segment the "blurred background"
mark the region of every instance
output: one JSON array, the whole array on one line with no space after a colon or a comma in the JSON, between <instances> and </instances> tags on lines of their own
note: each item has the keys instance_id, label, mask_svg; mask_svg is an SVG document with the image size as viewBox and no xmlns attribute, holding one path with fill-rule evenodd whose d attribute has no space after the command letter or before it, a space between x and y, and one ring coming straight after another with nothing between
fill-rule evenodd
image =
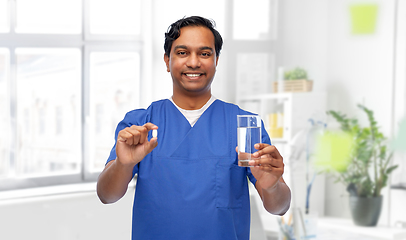
<instances>
[{"instance_id":1,"label":"blurred background","mask_svg":"<svg viewBox=\"0 0 406 240\"><path fill-rule=\"evenodd\" d=\"M199 15L214 20L224 42L212 90L214 96L260 114L274 143L284 156L286 166L285 177L293 192L292 209L305 209L306 195L310 195L310 212L318 218L318 239L406 239L406 209L403 205L406 200L406 165L404 152L396 150L392 161L400 166L390 176L387 188L383 189L384 201L378 226L388 231L387 236L367 235L372 229L356 229L352 224L346 188L324 173L315 174L311 195L306 192L309 172L305 148L309 143L304 137L317 123L324 128L338 129L338 125L324 112L334 110L360 119L360 123L367 124L367 119L356 105L362 104L372 110L381 131L392 141L400 135L400 124L406 117L406 0L208 0L204 1L176 0L0 0L0 239L7 239L131 239L131 212L134 187L132 182L125 197L114 205L102 205L96 196L95 183L114 143L114 133L117 123L132 109L148 107L152 101L172 97L172 82L163 60L164 33L171 23L185 16ZM263 213L257 197L252 195L252 239L276 239L280 237L278 223L280 219ZM297 68L305 69L308 82L296 89L289 88L284 79L285 72ZM368 10L356 12L356 8L364 6ZM336 232L349 232L341 237ZM336 228L326 225L332 221Z\"/></svg>"}]
</instances>

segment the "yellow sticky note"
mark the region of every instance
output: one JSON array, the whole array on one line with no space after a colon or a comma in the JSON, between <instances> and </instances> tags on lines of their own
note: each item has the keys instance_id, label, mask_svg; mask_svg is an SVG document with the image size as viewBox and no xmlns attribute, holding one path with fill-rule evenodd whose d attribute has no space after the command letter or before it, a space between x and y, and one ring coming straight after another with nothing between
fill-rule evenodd
<instances>
[{"instance_id":1,"label":"yellow sticky note","mask_svg":"<svg viewBox=\"0 0 406 240\"><path fill-rule=\"evenodd\" d=\"M378 6L375 4L356 4L358 5L354 5L350 6L350 12L352 28L352 34L372 34L375 32L377 17L378 10Z\"/></svg>"},{"instance_id":2,"label":"yellow sticky note","mask_svg":"<svg viewBox=\"0 0 406 240\"><path fill-rule=\"evenodd\" d=\"M318 136L316 144L315 163L316 167L320 167L324 169L328 169L337 171L342 172L346 170L350 161L351 152L353 147L353 137L347 133L341 132L331 132L327 131L323 134Z\"/></svg>"}]
</instances>

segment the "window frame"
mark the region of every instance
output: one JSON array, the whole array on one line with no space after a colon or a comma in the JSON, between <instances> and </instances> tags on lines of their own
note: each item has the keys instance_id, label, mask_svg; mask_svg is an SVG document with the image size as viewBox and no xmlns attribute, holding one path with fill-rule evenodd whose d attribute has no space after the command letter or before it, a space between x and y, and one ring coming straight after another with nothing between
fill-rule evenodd
<instances>
[{"instance_id":1,"label":"window frame","mask_svg":"<svg viewBox=\"0 0 406 240\"><path fill-rule=\"evenodd\" d=\"M270 66L270 74L274 73L276 77L276 67L281 65L281 48L279 48L280 42L279 35L280 37L279 18L279 0L270 0L269 10L271 15L269 30L269 39L245 40L234 39L234 28L233 24L234 12L234 0L228 0L226 1L228 11L226 17L226 24L227 24L225 36L225 48L228 60L225 71L228 73L228 84L234 87L234 89L228 98L234 99L237 104L242 96L237 94L237 71L235 70L237 65L238 54L251 53L269 53L269 63L273 63L273 66ZM267 91L270 90L268 85L266 85L266 81L264 81Z\"/></svg>"},{"instance_id":2,"label":"window frame","mask_svg":"<svg viewBox=\"0 0 406 240\"><path fill-rule=\"evenodd\" d=\"M89 155L88 144L89 134L89 100L90 74L89 70L90 62L90 52L95 51L123 51L138 52L140 59L140 78L138 96L139 105L145 107L149 105L151 101L162 97L156 95L153 90L161 75L157 75L153 69L156 65L153 57L156 52L154 48L158 44L163 46L163 39L155 39L152 27L158 19L154 18L158 1L141 0L141 14L140 18L141 24L140 35L135 36L127 35L119 35L115 36L95 34L90 34L89 27L89 19L87 15L89 11L89 0L82 0L82 32L78 34L31 34L15 33L15 0L10 0L10 33L0 33L0 47L8 48L10 52L10 89L12 89L10 100L10 106L16 106L15 65L15 48L20 47L76 47L80 49L82 54L81 107L81 141L82 149L81 169L79 174L73 174L28 178L1 179L0 184L0 191L7 190L70 184L92 182L97 180L99 172L91 172L87 159ZM274 63L277 67L281 60L278 45L278 15L279 9L278 0L271 0L271 13L275 14L269 26L277 28L270 29L270 39L248 40L239 40L233 39L233 0L225 0L225 31L222 35L225 43L223 54L226 61L222 63L222 71L227 73L227 77L222 85L232 86L219 90L225 94L220 97L227 101L238 102L235 86L237 72L235 71L236 57L239 53L252 53L265 52L271 54L275 59ZM15 109L10 109L10 124L13 136L10 153L11 160L16 157L12 154L16 144ZM153 81L141 81L147 77Z\"/></svg>"},{"instance_id":3,"label":"window frame","mask_svg":"<svg viewBox=\"0 0 406 240\"><path fill-rule=\"evenodd\" d=\"M120 34L116 35L102 34L94 34L90 33L90 0L82 0L83 2L83 36L85 41L137 41L141 41L142 37L142 25L143 27L142 20L144 18L141 18L140 27L141 31L140 35L130 35ZM141 0L141 15L143 15L142 11L143 9L143 0Z\"/></svg>"},{"instance_id":4,"label":"window frame","mask_svg":"<svg viewBox=\"0 0 406 240\"><path fill-rule=\"evenodd\" d=\"M117 45L113 44L108 44L104 46L96 45L98 46L92 45L85 46L83 51L84 55L84 85L82 86L84 99L82 99L82 105L83 129L86 129L82 135L83 139L82 142L83 148L82 155L82 159L84 159L82 168L84 169L83 177L85 181L91 181L96 180L100 172L95 172L91 171L90 161L86 161L86 159L90 159L90 147L89 149L90 142L84 140L90 138L90 97L90 56L92 52L129 52L138 53L142 60L142 43L139 41L138 45L130 44L127 46L120 44ZM140 80L134 84L138 85L138 90L141 87ZM136 102L136 106L140 106L140 98ZM107 154L105 160L107 161L108 156ZM139 78L141 80L141 73ZM128 109L129 112L132 109Z\"/></svg>"},{"instance_id":5,"label":"window frame","mask_svg":"<svg viewBox=\"0 0 406 240\"><path fill-rule=\"evenodd\" d=\"M9 2L9 33L0 33L0 47L8 49L9 53L9 67L7 80L10 88L9 99L10 114L9 119L11 142L8 147L9 151L9 161L12 162L16 160L15 151L17 145L16 106L17 108L16 63L16 48L78 48L81 52L81 111L80 109L81 119L80 123L81 127L81 152L80 169L78 173L51 175L31 177L17 176L2 178L0 182L0 191L22 189L60 185L83 183L96 181L100 172L91 172L86 158L89 152L86 148L89 144L89 126L86 120L89 115L89 89L90 81L89 76L90 54L92 51L137 52L140 57L140 76L141 78L144 70L141 63L143 62L143 40L142 36L143 26L143 18L140 16L141 34L136 36L122 35L115 36L90 34L89 29L88 12L89 0L82 0L82 32L78 34L49 34L15 33L16 19L16 5L14 0ZM140 87L135 94L139 96L142 91ZM141 7L146 4L141 0ZM140 86L139 81L136 85Z\"/></svg>"}]
</instances>

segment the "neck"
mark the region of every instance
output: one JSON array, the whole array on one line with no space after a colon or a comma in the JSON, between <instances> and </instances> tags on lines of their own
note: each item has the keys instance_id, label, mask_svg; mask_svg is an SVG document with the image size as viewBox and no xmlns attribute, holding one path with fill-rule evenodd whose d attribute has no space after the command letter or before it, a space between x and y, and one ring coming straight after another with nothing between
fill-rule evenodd
<instances>
[{"instance_id":1,"label":"neck","mask_svg":"<svg viewBox=\"0 0 406 240\"><path fill-rule=\"evenodd\" d=\"M196 110L201 108L208 102L211 97L211 93L210 92L207 94L195 96L189 96L173 94L172 98L176 105L183 109L188 110Z\"/></svg>"}]
</instances>

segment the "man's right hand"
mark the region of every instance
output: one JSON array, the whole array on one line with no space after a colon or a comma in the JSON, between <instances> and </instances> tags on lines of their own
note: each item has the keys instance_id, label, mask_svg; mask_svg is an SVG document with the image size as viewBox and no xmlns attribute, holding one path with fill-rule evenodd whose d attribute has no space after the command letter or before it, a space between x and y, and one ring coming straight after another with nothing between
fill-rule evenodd
<instances>
[{"instance_id":1,"label":"man's right hand","mask_svg":"<svg viewBox=\"0 0 406 240\"><path fill-rule=\"evenodd\" d=\"M118 134L116 146L116 153L117 157L116 161L122 165L132 167L139 163L140 161L156 147L158 143L156 137L154 137L148 142L148 131L158 129L158 127L151 123L147 123L142 126L138 126L134 125L121 130Z\"/></svg>"}]
</instances>

